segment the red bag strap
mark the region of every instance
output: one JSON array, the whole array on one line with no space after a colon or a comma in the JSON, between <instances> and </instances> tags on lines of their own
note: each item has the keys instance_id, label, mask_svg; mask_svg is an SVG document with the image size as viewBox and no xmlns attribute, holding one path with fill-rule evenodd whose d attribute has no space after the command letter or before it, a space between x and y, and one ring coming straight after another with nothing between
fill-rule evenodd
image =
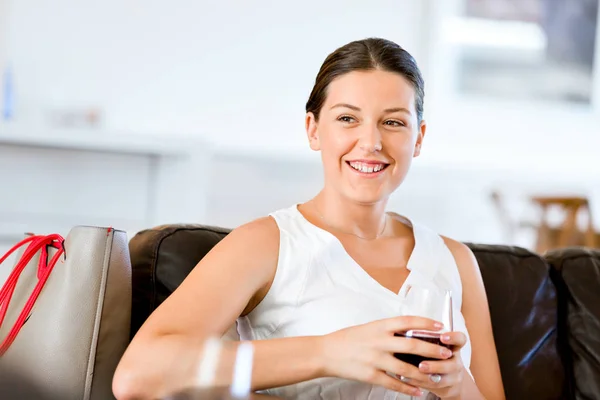
<instances>
[{"instance_id":1,"label":"red bag strap","mask_svg":"<svg viewBox=\"0 0 600 400\"><path fill-rule=\"evenodd\" d=\"M41 251L40 259L38 264L37 275L38 281L20 314L7 336L0 346L0 357L5 353L13 342L29 315L52 270L60 257L64 252L64 238L56 233L49 235L33 235L26 238L15 245L0 259L0 265L15 251L25 245L29 244L15 266L5 283L0 290L0 327L1 327L5 317L18 280L22 272L37 252ZM48 260L48 247L53 247L58 250L54 255L51 260Z\"/></svg>"}]
</instances>

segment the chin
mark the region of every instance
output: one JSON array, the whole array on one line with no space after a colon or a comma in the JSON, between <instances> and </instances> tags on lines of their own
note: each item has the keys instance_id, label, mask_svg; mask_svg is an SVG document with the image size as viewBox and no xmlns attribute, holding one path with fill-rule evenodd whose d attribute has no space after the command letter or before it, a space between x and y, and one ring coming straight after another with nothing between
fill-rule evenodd
<instances>
[{"instance_id":1,"label":"chin","mask_svg":"<svg viewBox=\"0 0 600 400\"><path fill-rule=\"evenodd\" d=\"M389 194L377 193L361 193L351 192L346 194L347 198L356 203L363 205L371 205L379 203L385 201L389 198Z\"/></svg>"}]
</instances>

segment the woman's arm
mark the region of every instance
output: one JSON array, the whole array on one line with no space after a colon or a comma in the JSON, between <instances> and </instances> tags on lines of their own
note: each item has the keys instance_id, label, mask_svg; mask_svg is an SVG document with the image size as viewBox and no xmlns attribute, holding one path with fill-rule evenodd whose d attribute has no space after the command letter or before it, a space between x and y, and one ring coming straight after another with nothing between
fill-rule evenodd
<instances>
[{"instance_id":1,"label":"woman's arm","mask_svg":"<svg viewBox=\"0 0 600 400\"><path fill-rule=\"evenodd\" d=\"M488 400L504 400L505 396L502 382L497 353L493 336L491 321L486 293L478 264L472 252L466 245L448 238L443 239L452 253L459 269L463 288L462 311L471 341L472 351L472 357L470 367L475 383L468 374L464 375L462 399L484 398Z\"/></svg>"},{"instance_id":2,"label":"woman's arm","mask_svg":"<svg viewBox=\"0 0 600 400\"><path fill-rule=\"evenodd\" d=\"M113 382L113 391L118 399L158 398L193 385L202 355L203 344L208 337L222 336L241 314L246 313L264 297L274 277L279 251L279 230L273 218L267 217L250 223L232 231L204 257L174 293L165 300L152 314L138 332L125 353L117 369ZM293 338L256 342L253 383L265 387L311 379L320 374L320 350L315 338ZM224 349L229 352L234 343L229 343Z\"/></svg>"}]
</instances>

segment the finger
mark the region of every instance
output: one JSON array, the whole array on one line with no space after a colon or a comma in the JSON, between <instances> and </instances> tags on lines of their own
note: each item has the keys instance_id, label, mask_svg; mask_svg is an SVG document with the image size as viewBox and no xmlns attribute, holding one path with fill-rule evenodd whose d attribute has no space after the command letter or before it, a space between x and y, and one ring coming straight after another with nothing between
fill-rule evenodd
<instances>
[{"instance_id":1,"label":"finger","mask_svg":"<svg viewBox=\"0 0 600 400\"><path fill-rule=\"evenodd\" d=\"M401 381L411 386L430 391L437 389L443 388L442 380L445 384L447 380L440 374L440 381L435 381L435 382L431 379L431 375L425 375L419 379L415 378L411 378L403 376L397 376Z\"/></svg>"},{"instance_id":2,"label":"finger","mask_svg":"<svg viewBox=\"0 0 600 400\"><path fill-rule=\"evenodd\" d=\"M443 328L443 323L427 318L415 316L401 316L399 317L390 318L385 320L385 329L391 333L396 333L411 330L421 330L438 331Z\"/></svg>"},{"instance_id":3,"label":"finger","mask_svg":"<svg viewBox=\"0 0 600 400\"><path fill-rule=\"evenodd\" d=\"M452 357L453 352L448 348L431 343L419 339L402 337L398 336L399 337L391 337L388 339L383 341L381 350L393 353L419 355L426 358L445 359Z\"/></svg>"},{"instance_id":4,"label":"finger","mask_svg":"<svg viewBox=\"0 0 600 400\"><path fill-rule=\"evenodd\" d=\"M438 374L428 374L430 375L425 375L420 379L403 377L402 381L407 384L423 389L434 392L438 390L454 386L459 382L459 374L450 374L446 375Z\"/></svg>"},{"instance_id":5,"label":"finger","mask_svg":"<svg viewBox=\"0 0 600 400\"><path fill-rule=\"evenodd\" d=\"M390 354L386 352L382 352L372 363L377 369L385 371L393 374L397 376L401 376L408 377L414 379L418 379L422 378L422 374L417 367L408 363L402 361L396 358Z\"/></svg>"},{"instance_id":6,"label":"finger","mask_svg":"<svg viewBox=\"0 0 600 400\"><path fill-rule=\"evenodd\" d=\"M446 387L450 387L460 382L464 369L461 361L458 356L451 359L442 361L424 361L419 364L419 375L415 375L413 380L404 382L425 389L437 389Z\"/></svg>"},{"instance_id":7,"label":"finger","mask_svg":"<svg viewBox=\"0 0 600 400\"><path fill-rule=\"evenodd\" d=\"M462 362L458 361L458 357L453 357L452 359L440 361L424 361L420 363L418 369L421 373L426 374L440 374L445 375L454 374L459 372L463 369Z\"/></svg>"},{"instance_id":8,"label":"finger","mask_svg":"<svg viewBox=\"0 0 600 400\"><path fill-rule=\"evenodd\" d=\"M401 375L405 378L403 382L425 389L433 389L446 387L454 385L459 380L459 376L462 374L463 368L462 362L459 357L454 357L448 360L438 361L424 361L419 364L417 373L406 367ZM439 382L437 377L434 375L439 375Z\"/></svg>"},{"instance_id":9,"label":"finger","mask_svg":"<svg viewBox=\"0 0 600 400\"><path fill-rule=\"evenodd\" d=\"M403 382L389 375L382 371L376 371L372 378L369 382L375 385L382 386L393 391L406 394L410 396L415 396L419 397L423 395L422 391L418 388Z\"/></svg>"},{"instance_id":10,"label":"finger","mask_svg":"<svg viewBox=\"0 0 600 400\"><path fill-rule=\"evenodd\" d=\"M412 365L398 360L388 354L382 354L382 356L378 357L374 363L377 369L389 372L389 373L393 374L404 383L414 387L425 388L437 388L441 387L440 384L431 380L431 374L422 373L419 369ZM446 382L454 382L454 379L447 379Z\"/></svg>"},{"instance_id":11,"label":"finger","mask_svg":"<svg viewBox=\"0 0 600 400\"><path fill-rule=\"evenodd\" d=\"M440 340L444 343L452 346L458 349L462 348L467 342L467 336L462 332L449 332L441 335Z\"/></svg>"},{"instance_id":12,"label":"finger","mask_svg":"<svg viewBox=\"0 0 600 400\"><path fill-rule=\"evenodd\" d=\"M412 386L417 387L424 389L428 389L434 387L436 387L431 379L431 375L422 373L417 370L417 372L413 372L411 371L404 374L399 374L395 376L403 382Z\"/></svg>"}]
</instances>

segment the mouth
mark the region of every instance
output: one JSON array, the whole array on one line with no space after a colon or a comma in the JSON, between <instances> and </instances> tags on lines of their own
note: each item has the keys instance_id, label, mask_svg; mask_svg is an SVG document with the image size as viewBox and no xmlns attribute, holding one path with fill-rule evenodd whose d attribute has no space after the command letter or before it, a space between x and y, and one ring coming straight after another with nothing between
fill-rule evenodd
<instances>
[{"instance_id":1,"label":"mouth","mask_svg":"<svg viewBox=\"0 0 600 400\"><path fill-rule=\"evenodd\" d=\"M346 161L346 163L353 171L365 176L374 177L379 175L391 164L381 162L371 161L364 161Z\"/></svg>"}]
</instances>

